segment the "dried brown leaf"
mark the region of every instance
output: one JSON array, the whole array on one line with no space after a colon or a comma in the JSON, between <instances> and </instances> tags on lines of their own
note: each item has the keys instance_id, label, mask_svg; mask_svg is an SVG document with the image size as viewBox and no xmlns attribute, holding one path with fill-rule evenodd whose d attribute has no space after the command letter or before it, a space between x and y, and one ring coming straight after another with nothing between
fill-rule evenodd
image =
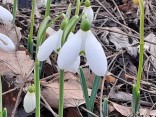
<instances>
[{"instance_id":1,"label":"dried brown leaf","mask_svg":"<svg viewBox=\"0 0 156 117\"><path fill-rule=\"evenodd\" d=\"M123 106L113 102L111 102L111 103L116 110L124 116L126 116L126 117L130 115L131 113L131 108L129 107Z\"/></svg>"},{"instance_id":2,"label":"dried brown leaf","mask_svg":"<svg viewBox=\"0 0 156 117\"><path fill-rule=\"evenodd\" d=\"M80 83L78 82L78 78L73 75L74 74L69 73L65 73L64 90L64 108L71 107L76 107L80 105L85 103L82 90ZM43 96L47 101L50 105L51 107L58 108L59 100L59 76L55 76L57 77L55 78L47 84L43 90L42 89L42 94ZM88 88L89 93L89 95L91 91Z\"/></svg>"},{"instance_id":3,"label":"dried brown leaf","mask_svg":"<svg viewBox=\"0 0 156 117\"><path fill-rule=\"evenodd\" d=\"M106 81L109 83L114 83L116 80L116 78L110 75L112 74L109 72L107 72L106 77Z\"/></svg>"},{"instance_id":4,"label":"dried brown leaf","mask_svg":"<svg viewBox=\"0 0 156 117\"><path fill-rule=\"evenodd\" d=\"M115 45L117 51L118 51L123 48L126 48L128 53L133 56L137 56L137 47L131 47L133 46L129 43L128 36L126 36L125 32L124 32L118 28L116 27L110 27L112 28L106 27L110 30L112 30L112 32L105 31L104 34L106 36L102 36L102 41L106 43L107 45L109 41ZM133 44L134 43L137 41L133 40Z\"/></svg>"},{"instance_id":5,"label":"dried brown leaf","mask_svg":"<svg viewBox=\"0 0 156 117\"><path fill-rule=\"evenodd\" d=\"M25 51L18 51L14 53L7 53L1 50L0 51L0 74L4 75L13 74L11 73L18 75L19 75L23 78L25 78L31 70L34 65L34 61L32 60L31 59L28 55L27 56Z\"/></svg>"},{"instance_id":6,"label":"dried brown leaf","mask_svg":"<svg viewBox=\"0 0 156 117\"><path fill-rule=\"evenodd\" d=\"M152 56L151 54L151 58L154 66L156 67L156 59L155 59L156 53L156 45L154 44L152 44L145 42L145 46L149 47L150 54L151 52L154 56ZM149 34L149 35L145 37L145 40L148 40L150 42L154 42L155 44L156 40L156 36L152 33ZM147 69L147 68L146 67L146 69Z\"/></svg>"},{"instance_id":7,"label":"dried brown leaf","mask_svg":"<svg viewBox=\"0 0 156 117\"><path fill-rule=\"evenodd\" d=\"M110 99L121 101L127 101L125 102L130 101L132 100L132 95L131 94L120 91L115 92L114 90L110 95Z\"/></svg>"}]
</instances>

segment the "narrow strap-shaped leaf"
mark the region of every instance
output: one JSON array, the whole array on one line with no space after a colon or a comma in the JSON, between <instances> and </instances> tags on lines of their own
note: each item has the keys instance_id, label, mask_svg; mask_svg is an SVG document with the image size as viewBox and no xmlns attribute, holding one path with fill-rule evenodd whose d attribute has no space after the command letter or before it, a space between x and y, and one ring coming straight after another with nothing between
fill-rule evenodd
<instances>
[{"instance_id":1,"label":"narrow strap-shaped leaf","mask_svg":"<svg viewBox=\"0 0 156 117\"><path fill-rule=\"evenodd\" d=\"M71 31L73 27L74 25L75 27L75 25L78 21L79 20L79 16L78 15L74 16L70 19L63 32L61 43L62 46L67 40L67 38Z\"/></svg>"},{"instance_id":2,"label":"narrow strap-shaped leaf","mask_svg":"<svg viewBox=\"0 0 156 117\"><path fill-rule=\"evenodd\" d=\"M93 111L94 103L98 89L100 82L101 78L100 77L96 75L94 81L91 94L90 99L90 108L91 110L89 111Z\"/></svg>"},{"instance_id":3,"label":"narrow strap-shaped leaf","mask_svg":"<svg viewBox=\"0 0 156 117\"><path fill-rule=\"evenodd\" d=\"M133 93L132 98L132 110L133 114L137 114L135 113L139 110L140 102L140 91L138 92L136 85L133 85L133 88L132 95Z\"/></svg>"},{"instance_id":4,"label":"narrow strap-shaped leaf","mask_svg":"<svg viewBox=\"0 0 156 117\"><path fill-rule=\"evenodd\" d=\"M68 21L69 20L71 16L71 9L72 11L71 6L71 2L68 6L66 13L66 17Z\"/></svg>"},{"instance_id":5,"label":"narrow strap-shaped leaf","mask_svg":"<svg viewBox=\"0 0 156 117\"><path fill-rule=\"evenodd\" d=\"M108 117L108 100L109 99L105 98L103 104L103 117Z\"/></svg>"},{"instance_id":6,"label":"narrow strap-shaped leaf","mask_svg":"<svg viewBox=\"0 0 156 117\"><path fill-rule=\"evenodd\" d=\"M47 0L46 6L45 17L44 15L45 19L48 15L49 17L50 11L51 0Z\"/></svg>"},{"instance_id":7,"label":"narrow strap-shaped leaf","mask_svg":"<svg viewBox=\"0 0 156 117\"><path fill-rule=\"evenodd\" d=\"M38 52L38 47L40 46L42 39L41 41L42 37L41 39L42 35L46 29L47 28L47 24L50 19L50 17L48 15L43 21L40 26L37 36L37 41L36 52Z\"/></svg>"},{"instance_id":8,"label":"narrow strap-shaped leaf","mask_svg":"<svg viewBox=\"0 0 156 117\"><path fill-rule=\"evenodd\" d=\"M13 7L13 23L15 23L16 16L17 4L17 0L14 0Z\"/></svg>"},{"instance_id":9,"label":"narrow strap-shaped leaf","mask_svg":"<svg viewBox=\"0 0 156 117\"><path fill-rule=\"evenodd\" d=\"M87 108L88 110L90 107L90 103L88 93L86 81L82 68L80 68L80 77L81 85L83 93L85 100Z\"/></svg>"}]
</instances>

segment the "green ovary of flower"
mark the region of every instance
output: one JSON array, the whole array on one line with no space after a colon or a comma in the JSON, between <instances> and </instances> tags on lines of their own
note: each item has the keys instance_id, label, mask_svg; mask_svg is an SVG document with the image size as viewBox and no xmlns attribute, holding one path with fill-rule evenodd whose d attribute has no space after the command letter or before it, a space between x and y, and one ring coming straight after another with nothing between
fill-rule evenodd
<instances>
[{"instance_id":1,"label":"green ovary of flower","mask_svg":"<svg viewBox=\"0 0 156 117\"><path fill-rule=\"evenodd\" d=\"M28 87L28 91L31 93L35 92L35 87L33 83L32 85Z\"/></svg>"},{"instance_id":2,"label":"green ovary of flower","mask_svg":"<svg viewBox=\"0 0 156 117\"><path fill-rule=\"evenodd\" d=\"M90 0L86 0L85 2L85 6L88 7L91 5Z\"/></svg>"},{"instance_id":3,"label":"green ovary of flower","mask_svg":"<svg viewBox=\"0 0 156 117\"><path fill-rule=\"evenodd\" d=\"M89 18L86 18L82 20L80 27L83 31L87 31L90 30L91 26L91 24L88 19Z\"/></svg>"}]
</instances>

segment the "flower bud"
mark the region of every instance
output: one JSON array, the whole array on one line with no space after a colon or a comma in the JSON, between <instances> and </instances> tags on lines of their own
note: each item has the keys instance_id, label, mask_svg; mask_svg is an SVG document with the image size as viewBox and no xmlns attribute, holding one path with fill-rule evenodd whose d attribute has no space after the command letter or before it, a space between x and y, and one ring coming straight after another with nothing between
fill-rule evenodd
<instances>
[{"instance_id":1,"label":"flower bud","mask_svg":"<svg viewBox=\"0 0 156 117\"><path fill-rule=\"evenodd\" d=\"M36 107L36 102L35 91L34 93L35 89L34 85L30 85L32 86L29 86L28 90L24 98L24 101L23 106L26 112L29 113L33 111Z\"/></svg>"}]
</instances>

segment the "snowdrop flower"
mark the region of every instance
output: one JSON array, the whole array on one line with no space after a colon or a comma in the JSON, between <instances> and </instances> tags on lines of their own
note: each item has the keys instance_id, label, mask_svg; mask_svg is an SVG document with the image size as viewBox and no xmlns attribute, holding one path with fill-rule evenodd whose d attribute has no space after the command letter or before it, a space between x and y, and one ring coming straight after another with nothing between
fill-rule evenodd
<instances>
[{"instance_id":1,"label":"snowdrop flower","mask_svg":"<svg viewBox=\"0 0 156 117\"><path fill-rule=\"evenodd\" d=\"M15 46L11 39L7 36L1 33L0 34L0 48L7 52L15 51Z\"/></svg>"},{"instance_id":2,"label":"snowdrop flower","mask_svg":"<svg viewBox=\"0 0 156 117\"><path fill-rule=\"evenodd\" d=\"M33 111L36 107L36 102L35 93L35 89L34 85L30 85L32 86L29 86L28 90L24 98L24 102L23 106L26 112L29 113Z\"/></svg>"},{"instance_id":3,"label":"snowdrop flower","mask_svg":"<svg viewBox=\"0 0 156 117\"><path fill-rule=\"evenodd\" d=\"M61 25L62 25L60 29L53 34L48 37L39 48L37 55L37 59L40 61L43 61L47 59L53 51L57 52L57 50L59 50L61 46L61 40L63 32L63 28L64 28L63 26L68 22L63 21ZM71 32L70 37L72 34Z\"/></svg>"},{"instance_id":4,"label":"snowdrop flower","mask_svg":"<svg viewBox=\"0 0 156 117\"><path fill-rule=\"evenodd\" d=\"M61 69L67 69L68 66L73 64L76 60L79 55L81 51L85 52L86 58L90 68L93 72L94 73L99 76L103 76L106 74L107 68L107 60L103 49L101 45L96 38L90 29L90 22L87 20L89 19L84 19L81 24L81 28L73 37L73 38L67 40L67 41L63 46L61 49L57 59L58 67Z\"/></svg>"},{"instance_id":5,"label":"snowdrop flower","mask_svg":"<svg viewBox=\"0 0 156 117\"><path fill-rule=\"evenodd\" d=\"M65 21L64 23L62 22L61 28L56 32L48 37L39 48L37 55L37 59L40 61L43 61L47 59L53 51L58 52L58 51L61 47L61 40L63 32L63 26L64 28L67 22ZM77 72L79 67L80 61L80 57L78 56L72 64L70 64L66 67L65 71L69 71L75 73ZM68 39L73 39L71 38L75 35L71 32L68 37Z\"/></svg>"},{"instance_id":6,"label":"snowdrop flower","mask_svg":"<svg viewBox=\"0 0 156 117\"><path fill-rule=\"evenodd\" d=\"M0 21L2 21L4 23L11 23L13 20L13 15L9 12L11 11L9 11L5 8L1 6L0 7Z\"/></svg>"},{"instance_id":7,"label":"snowdrop flower","mask_svg":"<svg viewBox=\"0 0 156 117\"><path fill-rule=\"evenodd\" d=\"M92 8L91 7L90 2L91 1L87 0L85 2L85 7L83 9L83 14L84 12L87 16L90 22L91 24L92 22L94 17L94 13ZM84 17L83 16L83 18L84 18Z\"/></svg>"}]
</instances>

